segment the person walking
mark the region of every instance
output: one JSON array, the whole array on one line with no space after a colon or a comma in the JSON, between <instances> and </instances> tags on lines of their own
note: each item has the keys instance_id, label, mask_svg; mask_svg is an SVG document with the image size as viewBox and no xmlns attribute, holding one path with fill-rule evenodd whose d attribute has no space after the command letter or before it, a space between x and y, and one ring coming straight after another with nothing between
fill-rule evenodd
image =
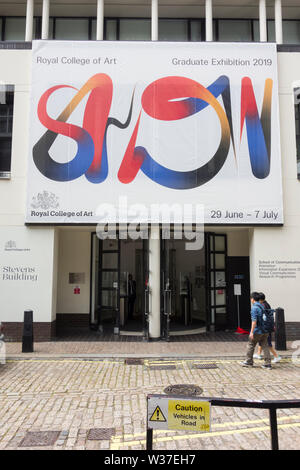
<instances>
[{"instance_id":1,"label":"person walking","mask_svg":"<svg viewBox=\"0 0 300 470\"><path fill-rule=\"evenodd\" d=\"M272 332L270 332L268 336L268 346L271 353L273 354L274 358L271 363L276 363L280 362L281 358L273 347L272 342ZM264 293L260 293L260 302L266 310L271 310L271 306L270 305L266 300L265 295ZM253 358L262 360L262 348L260 344L259 345L257 354L254 354Z\"/></svg>"},{"instance_id":2,"label":"person walking","mask_svg":"<svg viewBox=\"0 0 300 470\"><path fill-rule=\"evenodd\" d=\"M263 316L264 310L263 306L260 303L260 294L257 292L253 292L251 295L251 321L252 319L251 328L247 349L247 353L246 360L240 364L244 367L253 367L253 357L256 344L260 343L264 354L264 365L262 365L262 368L267 369L272 369L270 352L268 346L268 334L266 331L265 333Z\"/></svg>"}]
</instances>

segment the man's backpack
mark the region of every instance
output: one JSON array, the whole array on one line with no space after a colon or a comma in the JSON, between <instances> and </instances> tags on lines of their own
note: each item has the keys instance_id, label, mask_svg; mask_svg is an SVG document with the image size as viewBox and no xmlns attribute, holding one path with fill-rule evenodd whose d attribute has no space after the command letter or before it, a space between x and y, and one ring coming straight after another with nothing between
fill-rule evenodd
<instances>
[{"instance_id":1,"label":"man's backpack","mask_svg":"<svg viewBox=\"0 0 300 470\"><path fill-rule=\"evenodd\" d=\"M266 333L271 333L273 332L275 328L274 311L273 309L269 308L265 308L262 306L260 306L260 307L262 311L262 328L265 332Z\"/></svg>"}]
</instances>

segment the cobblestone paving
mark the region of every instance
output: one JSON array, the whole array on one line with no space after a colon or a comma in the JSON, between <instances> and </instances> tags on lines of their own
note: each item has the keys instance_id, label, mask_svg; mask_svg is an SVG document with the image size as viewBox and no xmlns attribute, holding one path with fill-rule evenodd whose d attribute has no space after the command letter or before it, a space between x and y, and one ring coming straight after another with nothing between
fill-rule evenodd
<instances>
[{"instance_id":1,"label":"cobblestone paving","mask_svg":"<svg viewBox=\"0 0 300 470\"><path fill-rule=\"evenodd\" d=\"M92 337L87 336L85 341L80 341L78 337L74 338L71 337L64 341L38 342L34 343L34 353L27 353L24 357L38 357L69 355L89 355L122 356L139 355L139 357L144 357L148 355L161 356L169 355L175 357L179 355L185 357L191 355L205 358L214 356L223 357L245 355L247 338L248 337L225 333L221 334L215 333L207 335L201 335L179 338L169 343L163 341L155 342L135 341L133 336L130 341L113 341L105 340L97 341ZM20 356L22 349L22 343L18 342L6 342L6 352L8 356ZM295 342L288 341L287 344L287 351L280 352L281 356L293 354L294 350Z\"/></svg>"},{"instance_id":2,"label":"cobblestone paving","mask_svg":"<svg viewBox=\"0 0 300 470\"><path fill-rule=\"evenodd\" d=\"M261 369L259 360L253 369L243 369L237 360L213 360L218 367L213 369L200 369L193 366L210 362L202 359L165 360L145 359L141 365L127 365L123 359L108 360L52 359L9 360L5 365L0 365L0 449L103 449L124 450L145 449L146 410L146 396L150 393L163 393L165 386L179 384L195 384L203 389L203 396L251 399L300 399L300 362L285 359L270 371ZM268 411L262 410L227 408L213 408L211 433L202 434L164 431L154 432L154 449L192 450L197 449L270 449L270 434L268 424ZM300 449L300 409L278 411L280 449ZM177 367L171 369L152 367L167 364Z\"/></svg>"}]
</instances>

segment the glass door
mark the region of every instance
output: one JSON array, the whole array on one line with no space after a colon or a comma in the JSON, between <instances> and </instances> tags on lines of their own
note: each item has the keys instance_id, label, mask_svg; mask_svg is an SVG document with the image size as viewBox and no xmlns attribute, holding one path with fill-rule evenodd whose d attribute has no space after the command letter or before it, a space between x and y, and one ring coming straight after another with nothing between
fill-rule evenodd
<instances>
[{"instance_id":1,"label":"glass door","mask_svg":"<svg viewBox=\"0 0 300 470\"><path fill-rule=\"evenodd\" d=\"M227 292L226 271L227 249L227 239L226 235L222 234L206 233L206 247L207 287L207 325L210 330L213 331L225 329L227 325Z\"/></svg>"},{"instance_id":2,"label":"glass door","mask_svg":"<svg viewBox=\"0 0 300 470\"><path fill-rule=\"evenodd\" d=\"M98 322L100 327L109 329L113 328L114 334L119 334L120 322L120 240L107 239L109 240L100 240L100 251L99 256L100 260L99 291L100 309Z\"/></svg>"},{"instance_id":3,"label":"glass door","mask_svg":"<svg viewBox=\"0 0 300 470\"><path fill-rule=\"evenodd\" d=\"M120 318L120 241L115 239L99 240L95 233L92 236L92 258L91 275L92 279L91 298L91 313L90 320L91 328L97 329L102 332L107 331L115 334L119 334Z\"/></svg>"},{"instance_id":4,"label":"glass door","mask_svg":"<svg viewBox=\"0 0 300 470\"><path fill-rule=\"evenodd\" d=\"M174 239L164 239L161 232L161 307L161 334L164 339L168 340L169 337L170 323L176 312L176 250L174 246ZM171 231L171 237L174 235Z\"/></svg>"},{"instance_id":5,"label":"glass door","mask_svg":"<svg viewBox=\"0 0 300 470\"><path fill-rule=\"evenodd\" d=\"M96 235L96 233L92 233L91 242L92 247L91 252L91 278L90 301L90 328L94 330L98 329L98 316L100 307L99 302L99 290L98 286L99 282L99 240Z\"/></svg>"},{"instance_id":6,"label":"glass door","mask_svg":"<svg viewBox=\"0 0 300 470\"><path fill-rule=\"evenodd\" d=\"M161 238L161 313L162 335L166 337L167 319L169 319L172 332L204 328L206 324L206 290L205 251L202 247L196 250L187 249L186 244L189 240L186 239L183 233L180 239L178 231L171 231L171 236L167 239Z\"/></svg>"}]
</instances>

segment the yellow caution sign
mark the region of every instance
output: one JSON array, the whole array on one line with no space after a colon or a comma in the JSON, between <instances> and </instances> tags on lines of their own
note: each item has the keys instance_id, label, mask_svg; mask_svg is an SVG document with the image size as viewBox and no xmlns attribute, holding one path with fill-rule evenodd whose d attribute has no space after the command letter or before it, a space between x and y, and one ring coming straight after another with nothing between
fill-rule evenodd
<instances>
[{"instance_id":1,"label":"yellow caution sign","mask_svg":"<svg viewBox=\"0 0 300 470\"><path fill-rule=\"evenodd\" d=\"M150 421L155 422L165 422L167 421L159 406L157 406L152 415L150 419Z\"/></svg>"},{"instance_id":2,"label":"yellow caution sign","mask_svg":"<svg viewBox=\"0 0 300 470\"><path fill-rule=\"evenodd\" d=\"M175 400L169 399L168 404L168 428L175 430L190 430L206 432L210 432L210 403L197 400L193 401L181 399Z\"/></svg>"},{"instance_id":3,"label":"yellow caution sign","mask_svg":"<svg viewBox=\"0 0 300 470\"><path fill-rule=\"evenodd\" d=\"M195 397L178 397L163 395L148 395L147 400L147 424L149 429L163 429L205 432L210 432L211 426L211 403Z\"/></svg>"}]
</instances>

